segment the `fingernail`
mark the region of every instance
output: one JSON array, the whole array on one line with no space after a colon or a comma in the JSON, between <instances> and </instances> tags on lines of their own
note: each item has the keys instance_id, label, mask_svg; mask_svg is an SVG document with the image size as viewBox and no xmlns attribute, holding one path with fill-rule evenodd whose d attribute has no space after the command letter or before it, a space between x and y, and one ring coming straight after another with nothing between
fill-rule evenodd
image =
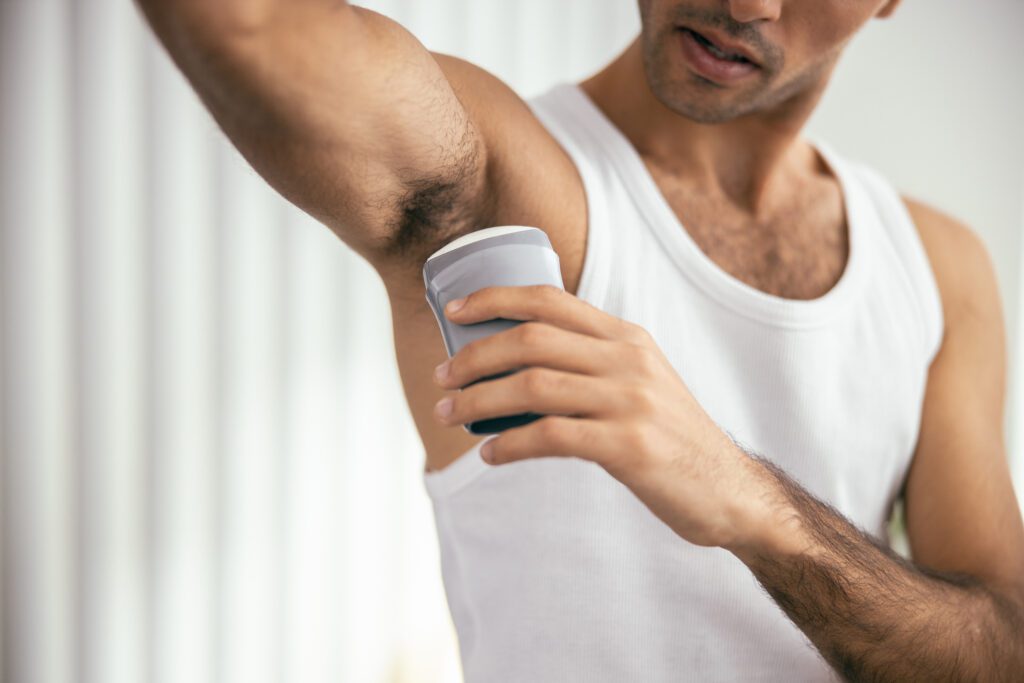
<instances>
[{"instance_id":1,"label":"fingernail","mask_svg":"<svg viewBox=\"0 0 1024 683\"><path fill-rule=\"evenodd\" d=\"M450 301L446 306L447 313L453 313L457 311L462 308L465 303L465 297L461 298Z\"/></svg>"},{"instance_id":2,"label":"fingernail","mask_svg":"<svg viewBox=\"0 0 1024 683\"><path fill-rule=\"evenodd\" d=\"M446 360L435 368L434 374L436 381L443 381L448 378L450 371L450 360Z\"/></svg>"},{"instance_id":3,"label":"fingernail","mask_svg":"<svg viewBox=\"0 0 1024 683\"><path fill-rule=\"evenodd\" d=\"M435 414L441 418L447 418L452 413L453 407L453 399L450 397L445 397L438 402L435 406Z\"/></svg>"},{"instance_id":4,"label":"fingernail","mask_svg":"<svg viewBox=\"0 0 1024 683\"><path fill-rule=\"evenodd\" d=\"M493 463L492 440L489 440L482 445L480 450L480 454L483 460L488 463Z\"/></svg>"}]
</instances>

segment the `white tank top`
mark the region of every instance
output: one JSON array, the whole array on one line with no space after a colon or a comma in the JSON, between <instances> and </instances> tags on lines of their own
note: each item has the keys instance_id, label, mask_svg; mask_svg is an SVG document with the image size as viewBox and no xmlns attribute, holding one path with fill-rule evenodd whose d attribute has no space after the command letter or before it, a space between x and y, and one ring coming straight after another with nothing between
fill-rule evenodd
<instances>
[{"instance_id":1,"label":"white tank top","mask_svg":"<svg viewBox=\"0 0 1024 683\"><path fill-rule=\"evenodd\" d=\"M682 226L632 145L576 84L560 83L528 103L577 166L586 191L589 224L579 297L610 313L646 327L709 416L743 444L773 460L812 493L884 541L891 508L905 478L916 443L928 367L939 347L943 326L940 299L930 266L909 214L891 186L872 169L841 157L820 141L810 140L841 182L850 238L850 257L839 282L820 299L794 300L767 294L736 279L707 257ZM514 682L823 681L835 676L805 637L764 592L748 569L726 550L693 546L680 538L598 465L580 459L551 457L495 466L482 462L478 445L441 470L423 473L439 533L443 580L458 639L466 682Z\"/></svg>"}]
</instances>

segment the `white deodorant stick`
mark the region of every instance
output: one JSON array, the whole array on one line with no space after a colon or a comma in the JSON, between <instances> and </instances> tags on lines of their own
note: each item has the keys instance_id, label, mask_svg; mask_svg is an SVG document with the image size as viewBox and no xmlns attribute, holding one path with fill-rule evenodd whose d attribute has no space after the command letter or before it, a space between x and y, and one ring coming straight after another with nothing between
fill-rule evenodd
<instances>
[{"instance_id":1,"label":"white deodorant stick","mask_svg":"<svg viewBox=\"0 0 1024 683\"><path fill-rule=\"evenodd\" d=\"M559 260L546 234L538 228L526 226L498 226L475 231L459 237L431 255L424 264L423 271L427 300L437 319L448 355L453 356L467 343L511 328L522 322L500 318L468 325L456 324L447 319L443 311L449 301L463 297L485 287L510 286L553 285L563 289ZM541 416L532 412L477 421L463 426L472 434L490 434L531 422ZM485 381L511 374L507 372L476 380Z\"/></svg>"}]
</instances>

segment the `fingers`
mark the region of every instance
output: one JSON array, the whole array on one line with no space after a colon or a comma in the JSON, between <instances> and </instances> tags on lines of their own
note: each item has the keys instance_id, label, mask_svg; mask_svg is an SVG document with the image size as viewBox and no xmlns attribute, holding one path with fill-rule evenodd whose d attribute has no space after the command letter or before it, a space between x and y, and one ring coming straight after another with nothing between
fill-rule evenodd
<instances>
[{"instance_id":1,"label":"fingers","mask_svg":"<svg viewBox=\"0 0 1024 683\"><path fill-rule=\"evenodd\" d=\"M613 364L615 347L612 343L538 322L525 322L513 328L468 344L453 357L438 367L435 378L440 387L452 389L466 386L476 380L529 366L542 367L587 375L596 375Z\"/></svg>"},{"instance_id":2,"label":"fingers","mask_svg":"<svg viewBox=\"0 0 1024 683\"><path fill-rule=\"evenodd\" d=\"M491 287L482 289L462 299L450 302L445 310L446 316L455 323L468 324L498 318L527 321L535 320L581 334L604 339L621 339L628 333L629 323L615 317L554 286L542 285L521 287Z\"/></svg>"},{"instance_id":3,"label":"fingers","mask_svg":"<svg viewBox=\"0 0 1024 683\"><path fill-rule=\"evenodd\" d=\"M529 368L508 376L476 384L442 399L435 407L435 417L445 425L465 424L485 419L530 412L545 414L598 416L618 407L621 397L607 395L607 384L593 377L543 368Z\"/></svg>"},{"instance_id":4,"label":"fingers","mask_svg":"<svg viewBox=\"0 0 1024 683\"><path fill-rule=\"evenodd\" d=\"M551 415L524 426L508 430L485 443L481 450L481 456L489 463L496 465L533 458L554 456L573 457L599 462L607 455L606 451L614 448L609 426L597 420Z\"/></svg>"}]
</instances>

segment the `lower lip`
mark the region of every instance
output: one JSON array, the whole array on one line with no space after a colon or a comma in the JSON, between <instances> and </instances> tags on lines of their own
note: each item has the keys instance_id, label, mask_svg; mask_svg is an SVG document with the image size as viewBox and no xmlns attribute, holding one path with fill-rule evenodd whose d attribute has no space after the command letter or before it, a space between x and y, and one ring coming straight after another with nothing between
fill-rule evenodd
<instances>
[{"instance_id":1,"label":"lower lip","mask_svg":"<svg viewBox=\"0 0 1024 683\"><path fill-rule=\"evenodd\" d=\"M751 62L737 62L718 58L712 54L687 30L680 30L680 37L683 53L693 69L700 75L709 80L722 84L734 83L743 79L759 68Z\"/></svg>"}]
</instances>

